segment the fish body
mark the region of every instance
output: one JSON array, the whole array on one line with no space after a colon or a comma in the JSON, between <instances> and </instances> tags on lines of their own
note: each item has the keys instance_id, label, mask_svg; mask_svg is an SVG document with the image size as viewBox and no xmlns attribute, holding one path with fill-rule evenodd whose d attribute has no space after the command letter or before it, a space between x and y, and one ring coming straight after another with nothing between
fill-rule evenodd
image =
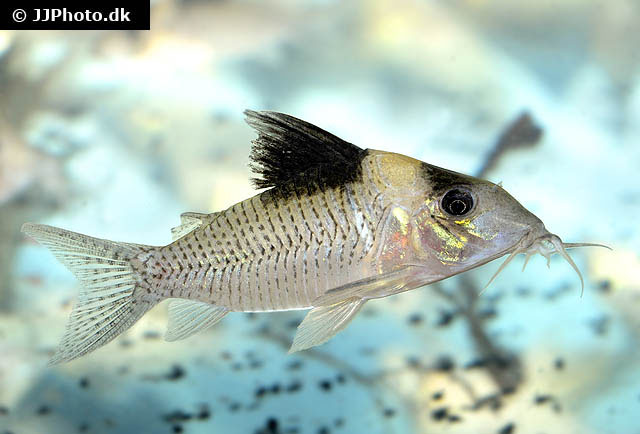
<instances>
[{"instance_id":1,"label":"fish body","mask_svg":"<svg viewBox=\"0 0 640 434\"><path fill-rule=\"evenodd\" d=\"M214 324L231 311L258 312L311 309L299 327L290 351L305 349L325 342L347 325L366 301L403 292L456 275L509 253L508 262L516 253L565 253L558 238L546 231L544 224L497 184L437 167L400 154L360 148L301 120L280 113L246 111L248 123L258 131L251 156L256 185L268 189L221 212L209 214L184 213L181 226L173 229L175 241L163 247L111 242L44 225L26 223L22 230L46 246L81 280L82 289L62 341L51 363L66 362L100 347L134 324L144 313L163 299L171 299L167 340L183 339ZM551 246L541 251L541 242Z\"/></svg>"}]
</instances>

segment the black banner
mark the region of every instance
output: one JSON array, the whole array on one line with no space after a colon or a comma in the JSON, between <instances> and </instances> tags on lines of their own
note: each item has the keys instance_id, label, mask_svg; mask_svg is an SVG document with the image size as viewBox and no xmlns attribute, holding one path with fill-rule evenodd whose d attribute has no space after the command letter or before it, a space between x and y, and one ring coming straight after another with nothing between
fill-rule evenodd
<instances>
[{"instance_id":1,"label":"black banner","mask_svg":"<svg viewBox=\"0 0 640 434\"><path fill-rule=\"evenodd\" d=\"M0 5L0 29L5 30L150 30L150 4L148 0L143 2L129 1L112 1L80 2L60 0L38 1L21 1L3 0Z\"/></svg>"}]
</instances>

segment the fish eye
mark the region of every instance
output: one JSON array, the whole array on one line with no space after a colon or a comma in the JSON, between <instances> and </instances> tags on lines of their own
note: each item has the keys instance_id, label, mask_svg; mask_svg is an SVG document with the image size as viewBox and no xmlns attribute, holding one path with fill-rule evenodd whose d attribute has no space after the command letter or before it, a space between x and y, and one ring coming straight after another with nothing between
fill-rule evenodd
<instances>
[{"instance_id":1,"label":"fish eye","mask_svg":"<svg viewBox=\"0 0 640 434\"><path fill-rule=\"evenodd\" d=\"M456 188L448 191L441 199L441 208L448 214L454 216L462 216L469 213L472 209L474 205L474 200L471 194L467 191Z\"/></svg>"}]
</instances>

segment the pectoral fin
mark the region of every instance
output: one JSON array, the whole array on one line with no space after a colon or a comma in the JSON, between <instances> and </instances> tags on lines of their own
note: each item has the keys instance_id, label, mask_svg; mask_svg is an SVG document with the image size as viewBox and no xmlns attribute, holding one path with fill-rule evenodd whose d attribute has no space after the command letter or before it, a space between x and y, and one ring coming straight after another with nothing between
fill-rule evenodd
<instances>
[{"instance_id":1,"label":"pectoral fin","mask_svg":"<svg viewBox=\"0 0 640 434\"><path fill-rule=\"evenodd\" d=\"M181 215L181 225L178 226L171 229L172 237L174 241L180 238L194 230L212 219L213 214L207 214L191 212L187 212L182 214Z\"/></svg>"},{"instance_id":2,"label":"pectoral fin","mask_svg":"<svg viewBox=\"0 0 640 434\"><path fill-rule=\"evenodd\" d=\"M169 306L169 321L167 330L165 337L165 341L175 341L184 339L194 334L204 330L212 326L224 317L228 313L228 309L208 304L203 302L180 299L176 299L171 302Z\"/></svg>"},{"instance_id":3,"label":"pectoral fin","mask_svg":"<svg viewBox=\"0 0 640 434\"><path fill-rule=\"evenodd\" d=\"M420 267L413 265L408 265L404 267L388 273L377 275L347 284L330 290L313 301L313 306L324 306L331 305L352 297L359 298L365 300L384 297L412 289L427 283L431 280L429 276L421 272Z\"/></svg>"},{"instance_id":4,"label":"pectoral fin","mask_svg":"<svg viewBox=\"0 0 640 434\"><path fill-rule=\"evenodd\" d=\"M346 327L366 301L361 298L350 298L329 306L322 306L314 308L308 313L298 328L291 347L288 353L304 350L321 344L327 341L337 333Z\"/></svg>"}]
</instances>

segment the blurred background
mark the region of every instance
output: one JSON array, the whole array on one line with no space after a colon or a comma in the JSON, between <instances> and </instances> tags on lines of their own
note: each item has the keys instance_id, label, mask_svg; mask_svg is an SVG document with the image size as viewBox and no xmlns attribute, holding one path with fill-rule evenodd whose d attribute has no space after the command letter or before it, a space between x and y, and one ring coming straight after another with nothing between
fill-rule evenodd
<instances>
[{"instance_id":1,"label":"blurred background","mask_svg":"<svg viewBox=\"0 0 640 434\"><path fill-rule=\"evenodd\" d=\"M639 254L640 168L640 4L635 0L538 2L463 0L447 1L239 1L157 0L151 6L151 31L93 32L0 32L0 433L497 433L640 433L640 258ZM539 256L521 273L522 259L516 260L479 298L477 294L499 265L498 261L438 284L369 303L348 328L322 347L288 356L286 351L304 312L232 314L210 331L176 343L163 342L167 305L161 304L118 340L70 364L45 367L62 334L79 284L49 252L18 232L24 221L46 223L103 238L147 244L167 244L182 211L214 212L253 195L247 164L253 131L242 121L245 108L283 111L312 122L359 146L403 153L436 165L497 181L567 242L602 242L615 249L580 249L571 253L586 279L582 298L578 277L562 259L553 258L549 271Z\"/></svg>"}]
</instances>

